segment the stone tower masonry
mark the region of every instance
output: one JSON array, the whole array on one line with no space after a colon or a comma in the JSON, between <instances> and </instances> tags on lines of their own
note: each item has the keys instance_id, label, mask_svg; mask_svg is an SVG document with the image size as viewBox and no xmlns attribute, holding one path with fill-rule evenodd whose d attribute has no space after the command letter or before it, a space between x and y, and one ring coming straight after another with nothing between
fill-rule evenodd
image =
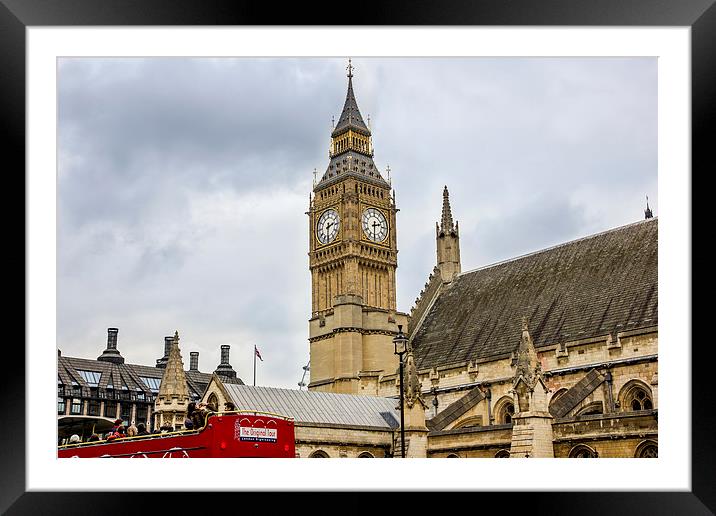
<instances>
[{"instance_id":1,"label":"stone tower masonry","mask_svg":"<svg viewBox=\"0 0 716 516\"><path fill-rule=\"evenodd\" d=\"M175 429L181 427L186 416L187 408L190 399L179 346L179 336L177 331L174 336L155 404L155 428L168 425Z\"/></svg>"},{"instance_id":2,"label":"stone tower masonry","mask_svg":"<svg viewBox=\"0 0 716 516\"><path fill-rule=\"evenodd\" d=\"M450 205L448 188L445 185L443 193L443 201L441 222L436 224L436 233L437 265L444 283L451 282L461 271L459 240L459 227L457 221L453 224L453 220Z\"/></svg>"}]
</instances>

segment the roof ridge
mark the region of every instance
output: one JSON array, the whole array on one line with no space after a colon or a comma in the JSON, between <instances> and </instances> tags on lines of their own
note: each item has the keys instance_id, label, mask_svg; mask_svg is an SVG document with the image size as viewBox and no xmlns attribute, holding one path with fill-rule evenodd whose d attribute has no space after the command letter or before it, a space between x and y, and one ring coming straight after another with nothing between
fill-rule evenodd
<instances>
[{"instance_id":1,"label":"roof ridge","mask_svg":"<svg viewBox=\"0 0 716 516\"><path fill-rule=\"evenodd\" d=\"M562 247L590 239L638 225L652 223L658 220L658 216L652 218L638 221L613 228L589 235L565 242L560 243L552 246L496 262L473 269L459 273L457 277L488 269L494 267L553 250Z\"/></svg>"},{"instance_id":2,"label":"roof ridge","mask_svg":"<svg viewBox=\"0 0 716 516\"><path fill-rule=\"evenodd\" d=\"M268 389L281 391L285 391L293 393L302 393L302 395L310 394L313 395L319 394L320 395L326 395L330 397L334 396L341 397L350 397L363 400L368 399L389 399L383 396L377 396L358 394L340 393L321 391L314 391L294 389L285 387L263 386L245 385L239 385L235 384L239 387L245 387L249 389Z\"/></svg>"}]
</instances>

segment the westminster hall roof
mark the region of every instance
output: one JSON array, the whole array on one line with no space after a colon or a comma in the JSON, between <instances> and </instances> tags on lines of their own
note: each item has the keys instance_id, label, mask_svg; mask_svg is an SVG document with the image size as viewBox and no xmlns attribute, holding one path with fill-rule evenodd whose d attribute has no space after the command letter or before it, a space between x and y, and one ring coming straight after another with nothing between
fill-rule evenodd
<instances>
[{"instance_id":1,"label":"westminster hall roof","mask_svg":"<svg viewBox=\"0 0 716 516\"><path fill-rule=\"evenodd\" d=\"M417 368L423 369L510 356L517 349L520 339L521 316L528 316L530 332L535 348L636 329L657 326L658 316L657 250L658 232L658 218L651 218L458 275L438 296L412 337Z\"/></svg>"},{"instance_id":2,"label":"westminster hall roof","mask_svg":"<svg viewBox=\"0 0 716 516\"><path fill-rule=\"evenodd\" d=\"M390 430L397 428L399 417L395 399L372 396L343 394L230 384L226 384L222 378L225 388L238 410L251 410L274 413L293 418L297 424L304 423L361 427Z\"/></svg>"}]
</instances>

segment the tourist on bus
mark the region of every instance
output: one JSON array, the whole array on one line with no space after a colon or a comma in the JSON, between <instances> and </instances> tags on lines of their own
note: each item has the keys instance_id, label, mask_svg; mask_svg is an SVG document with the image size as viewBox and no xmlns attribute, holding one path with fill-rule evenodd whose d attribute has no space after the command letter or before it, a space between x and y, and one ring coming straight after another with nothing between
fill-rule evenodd
<instances>
[{"instance_id":1,"label":"tourist on bus","mask_svg":"<svg viewBox=\"0 0 716 516\"><path fill-rule=\"evenodd\" d=\"M133 420L131 424L127 429L127 436L132 437L136 435L137 435L138 430L136 426L134 421Z\"/></svg>"},{"instance_id":2,"label":"tourist on bus","mask_svg":"<svg viewBox=\"0 0 716 516\"><path fill-rule=\"evenodd\" d=\"M203 410L204 404L202 403L197 404L199 405L195 405L195 409L193 411L190 415L192 422L192 429L198 429L203 427L203 419L204 421Z\"/></svg>"},{"instance_id":3,"label":"tourist on bus","mask_svg":"<svg viewBox=\"0 0 716 516\"><path fill-rule=\"evenodd\" d=\"M185 419L183 425L185 429L193 429L194 427L193 413L195 412L196 408L196 402L190 402L187 407L187 414Z\"/></svg>"},{"instance_id":4,"label":"tourist on bus","mask_svg":"<svg viewBox=\"0 0 716 516\"><path fill-rule=\"evenodd\" d=\"M146 430L146 426L145 424L140 422L137 426L137 434L135 435L139 436L150 435L148 431Z\"/></svg>"},{"instance_id":5,"label":"tourist on bus","mask_svg":"<svg viewBox=\"0 0 716 516\"><path fill-rule=\"evenodd\" d=\"M198 404L197 408L194 413L197 416L193 426L196 430L205 426L206 419L211 412L212 412L209 408L206 403L202 402Z\"/></svg>"}]
</instances>

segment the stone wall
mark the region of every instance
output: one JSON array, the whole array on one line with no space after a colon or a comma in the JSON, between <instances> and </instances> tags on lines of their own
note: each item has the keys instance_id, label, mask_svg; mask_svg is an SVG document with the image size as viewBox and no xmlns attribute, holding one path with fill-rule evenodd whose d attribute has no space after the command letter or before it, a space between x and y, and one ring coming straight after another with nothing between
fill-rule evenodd
<instances>
[{"instance_id":1,"label":"stone wall","mask_svg":"<svg viewBox=\"0 0 716 516\"><path fill-rule=\"evenodd\" d=\"M394 432L383 430L376 430L341 428L335 428L297 423L295 427L296 437L296 448L297 456L301 458L308 458L315 454L318 455L327 454L329 458L355 458L367 453L376 458L389 456L392 452Z\"/></svg>"},{"instance_id":2,"label":"stone wall","mask_svg":"<svg viewBox=\"0 0 716 516\"><path fill-rule=\"evenodd\" d=\"M428 457L434 458L447 457L452 454L461 457L494 457L500 450L510 450L512 431L512 425L495 425L491 427L485 426L435 432L428 433Z\"/></svg>"},{"instance_id":3,"label":"stone wall","mask_svg":"<svg viewBox=\"0 0 716 516\"><path fill-rule=\"evenodd\" d=\"M657 410L643 411L602 415L593 415L559 419L554 421L553 428L555 457L568 457L571 450L576 446L581 444L588 446L596 451L599 457L634 457L637 446L646 440L657 441L658 435Z\"/></svg>"}]
</instances>

